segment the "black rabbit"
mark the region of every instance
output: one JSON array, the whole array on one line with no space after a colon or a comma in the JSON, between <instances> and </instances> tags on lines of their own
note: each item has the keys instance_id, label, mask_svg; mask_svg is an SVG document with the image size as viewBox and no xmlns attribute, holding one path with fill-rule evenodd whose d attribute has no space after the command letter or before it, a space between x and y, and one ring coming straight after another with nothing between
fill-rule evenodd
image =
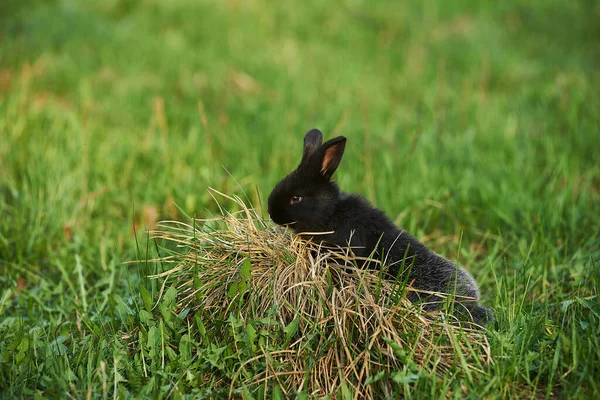
<instances>
[{"instance_id":1,"label":"black rabbit","mask_svg":"<svg viewBox=\"0 0 600 400\"><path fill-rule=\"evenodd\" d=\"M322 144L323 134L316 128L305 134L303 157L298 167L275 186L268 199L268 212L274 222L281 225L288 225L296 232L329 233L310 236L313 240L320 240L340 246L351 246L356 256L386 259L385 267L391 279L401 278L413 283L412 287L425 291L458 295L454 308L459 314L470 316L474 322L484 325L494 320L492 311L478 304L480 295L475 281L469 273L429 249L405 231L394 225L381 210L375 208L361 196L342 192L331 178L341 161L347 139L341 135ZM411 291L408 298L413 302L423 300L426 310L439 308L439 297Z\"/></svg>"}]
</instances>

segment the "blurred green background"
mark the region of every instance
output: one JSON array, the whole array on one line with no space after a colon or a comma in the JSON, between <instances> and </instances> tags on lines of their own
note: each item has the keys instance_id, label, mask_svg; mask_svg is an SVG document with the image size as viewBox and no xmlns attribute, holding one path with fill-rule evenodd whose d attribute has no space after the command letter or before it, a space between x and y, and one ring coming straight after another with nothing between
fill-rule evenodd
<instances>
[{"instance_id":1,"label":"blurred green background","mask_svg":"<svg viewBox=\"0 0 600 400\"><path fill-rule=\"evenodd\" d=\"M361 193L433 249L467 267L480 283L485 303L495 309L499 321L489 330L495 363L480 379L448 383L480 396L585 397L598 390L600 357L598 300L600 243L600 166L598 159L600 97L600 4L596 1L306 1L302 2L157 0L59 1L5 1L0 6L0 283L0 349L2 353L0 388L6 394L84 396L89 387L101 393L97 372L101 361L118 371L111 351L127 359L116 333L125 328L118 302L133 305L142 272L120 263L137 258L134 226L143 249L146 229L161 219L182 219L174 203L193 216L204 217L219 211L206 189L210 186L229 194L245 192L253 206L261 208L273 185L300 162L303 133L316 126L328 136L342 134L348 137L347 152L335 178L344 190ZM431 382L415 385L415 393L444 394L444 387ZM80 325L80 312L105 333L93 334ZM129 382L114 386L115 393L140 394ZM157 382L166 385L174 371L157 370ZM94 350L94 361L79 361L76 353ZM45 359L57 348L59 340L65 349L54 362Z\"/></svg>"}]
</instances>

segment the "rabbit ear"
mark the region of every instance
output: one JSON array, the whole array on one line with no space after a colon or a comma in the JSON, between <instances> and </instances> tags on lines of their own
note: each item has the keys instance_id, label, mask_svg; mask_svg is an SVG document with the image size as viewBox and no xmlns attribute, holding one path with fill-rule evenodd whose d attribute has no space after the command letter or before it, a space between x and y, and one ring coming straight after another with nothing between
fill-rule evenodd
<instances>
[{"instance_id":1,"label":"rabbit ear","mask_svg":"<svg viewBox=\"0 0 600 400\"><path fill-rule=\"evenodd\" d=\"M340 163L345 149L346 139L343 135L332 139L323 144L320 149L322 152L320 162L320 173L328 180L329 180L338 167Z\"/></svg>"},{"instance_id":2,"label":"rabbit ear","mask_svg":"<svg viewBox=\"0 0 600 400\"><path fill-rule=\"evenodd\" d=\"M302 159L302 163L306 161L310 156L316 150L322 145L323 135L321 131L317 129L312 129L306 133L304 140L304 147Z\"/></svg>"}]
</instances>

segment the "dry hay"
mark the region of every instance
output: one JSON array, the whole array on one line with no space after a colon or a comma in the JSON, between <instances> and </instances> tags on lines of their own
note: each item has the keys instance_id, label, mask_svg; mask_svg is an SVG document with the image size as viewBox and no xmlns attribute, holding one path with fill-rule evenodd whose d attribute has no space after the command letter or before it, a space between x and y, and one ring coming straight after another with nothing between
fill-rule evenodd
<instances>
[{"instance_id":1,"label":"dry hay","mask_svg":"<svg viewBox=\"0 0 600 400\"><path fill-rule=\"evenodd\" d=\"M405 294L410 288L400 290L391 282L381 279L377 271L368 271L357 268L350 251L335 251L301 239L263 219L239 199L213 191L237 203L241 211L208 220L196 220L189 224L171 221L160 222L151 237L178 246L178 251L159 260L173 267L153 277L164 279L161 294L166 286L175 285L178 290L178 307L191 309L189 316L199 312L208 318L216 313L235 310L244 321L273 315L284 328L297 323L297 333L287 345L270 350L262 347L256 357L240 361L239 371L229 381L231 395L242 389L277 382L286 396L300 390L316 397L343 392L355 398L367 398L391 394L391 382L409 383L423 376L436 377L456 369L472 380L474 374L482 374L486 363L491 362L488 343L483 330L477 326L461 324L441 312L426 314L407 300ZM259 375L243 374L249 363L261 362L266 366ZM251 265L248 282L243 282L241 270Z\"/></svg>"}]
</instances>

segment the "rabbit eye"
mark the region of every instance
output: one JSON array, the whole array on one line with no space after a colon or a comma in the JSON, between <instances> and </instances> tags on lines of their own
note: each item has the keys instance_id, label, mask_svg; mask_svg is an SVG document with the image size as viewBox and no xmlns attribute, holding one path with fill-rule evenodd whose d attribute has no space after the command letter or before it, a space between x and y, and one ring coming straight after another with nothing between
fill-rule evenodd
<instances>
[{"instance_id":1,"label":"rabbit eye","mask_svg":"<svg viewBox=\"0 0 600 400\"><path fill-rule=\"evenodd\" d=\"M302 202L302 197L300 196L294 196L296 195L292 196L290 200L290 204L295 204L300 202L301 200Z\"/></svg>"}]
</instances>

